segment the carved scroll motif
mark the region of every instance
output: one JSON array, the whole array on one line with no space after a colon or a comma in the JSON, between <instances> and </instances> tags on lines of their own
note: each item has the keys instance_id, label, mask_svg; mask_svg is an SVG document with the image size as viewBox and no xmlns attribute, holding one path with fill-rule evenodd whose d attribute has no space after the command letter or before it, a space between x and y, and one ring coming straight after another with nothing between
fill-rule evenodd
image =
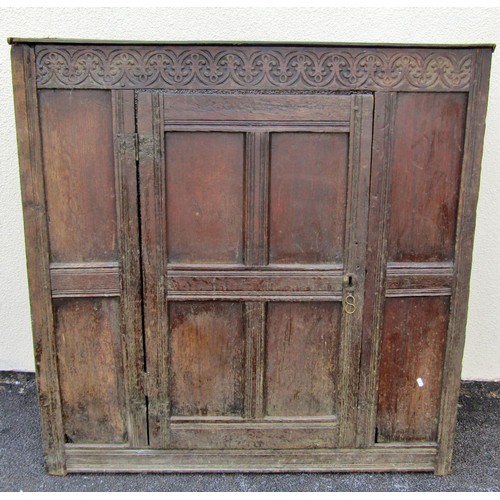
<instances>
[{"instance_id":1,"label":"carved scroll motif","mask_svg":"<svg viewBox=\"0 0 500 500\"><path fill-rule=\"evenodd\" d=\"M221 89L268 90L429 90L448 91L467 90L471 82L472 52L468 50L394 48L290 47L271 47L147 46L83 46L75 45L61 46L39 45L37 49L37 84L39 88L115 88Z\"/></svg>"}]
</instances>

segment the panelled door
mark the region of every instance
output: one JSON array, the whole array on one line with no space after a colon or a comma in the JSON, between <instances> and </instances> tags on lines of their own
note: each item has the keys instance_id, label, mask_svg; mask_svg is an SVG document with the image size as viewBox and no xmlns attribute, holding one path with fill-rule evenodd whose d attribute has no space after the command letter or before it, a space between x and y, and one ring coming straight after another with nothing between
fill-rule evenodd
<instances>
[{"instance_id":1,"label":"panelled door","mask_svg":"<svg viewBox=\"0 0 500 500\"><path fill-rule=\"evenodd\" d=\"M165 449L301 449L351 447L355 445L359 357L362 323L370 171L373 98L368 94L274 94L166 93L138 92L139 173L146 368L150 446Z\"/></svg>"}]
</instances>

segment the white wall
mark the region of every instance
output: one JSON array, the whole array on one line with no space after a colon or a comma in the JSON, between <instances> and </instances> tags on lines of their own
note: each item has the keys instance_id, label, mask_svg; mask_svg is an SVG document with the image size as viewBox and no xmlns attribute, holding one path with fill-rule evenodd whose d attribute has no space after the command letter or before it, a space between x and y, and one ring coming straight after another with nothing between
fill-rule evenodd
<instances>
[{"instance_id":1,"label":"white wall","mask_svg":"<svg viewBox=\"0 0 500 500\"><path fill-rule=\"evenodd\" d=\"M0 370L33 371L33 359L17 157L11 84L9 46L5 43L6 36L39 37L208 41L212 40L313 41L387 43L500 43L500 9L376 9L224 9L202 8L140 10L129 9L0 9L0 235ZM500 261L500 168L495 162L500 156L500 54L494 54L475 245L467 337L462 377L466 379L489 380L500 379Z\"/></svg>"}]
</instances>

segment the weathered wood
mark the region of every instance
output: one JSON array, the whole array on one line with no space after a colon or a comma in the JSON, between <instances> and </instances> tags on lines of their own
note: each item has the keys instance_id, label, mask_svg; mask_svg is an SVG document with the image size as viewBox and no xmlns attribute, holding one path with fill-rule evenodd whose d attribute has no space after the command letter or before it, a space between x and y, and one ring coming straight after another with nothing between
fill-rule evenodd
<instances>
[{"instance_id":1,"label":"weathered wood","mask_svg":"<svg viewBox=\"0 0 500 500\"><path fill-rule=\"evenodd\" d=\"M342 293L343 281L343 270L339 264L336 270L298 270L292 267L272 271L272 265L263 270L245 269L228 271L220 270L174 270L168 269L167 284L169 295L182 291L241 292L273 293L291 291L302 291L305 295L309 292L330 292L338 295Z\"/></svg>"},{"instance_id":2,"label":"weathered wood","mask_svg":"<svg viewBox=\"0 0 500 500\"><path fill-rule=\"evenodd\" d=\"M263 450L219 451L203 450L195 452L160 450L126 450L114 447L90 448L67 446L66 451L68 458L68 470L72 472L142 472L147 471L168 472L304 472L367 471L434 471L436 456L436 446L379 446L369 449L360 450L354 449L330 450Z\"/></svg>"},{"instance_id":3,"label":"weathered wood","mask_svg":"<svg viewBox=\"0 0 500 500\"><path fill-rule=\"evenodd\" d=\"M169 132L165 135L166 155L166 191L160 195L166 198L166 208L168 217L166 245L169 263L243 263L243 183L244 133L209 132ZM168 110L169 100L165 98L165 105Z\"/></svg>"},{"instance_id":4,"label":"weathered wood","mask_svg":"<svg viewBox=\"0 0 500 500\"><path fill-rule=\"evenodd\" d=\"M49 474L66 474L63 435L64 437L57 365L57 359L50 285L49 256L49 246L46 211L41 140L39 125L39 112L36 85L36 75L33 49L27 45L12 46L12 65L19 160L23 206L28 274L37 381L45 461Z\"/></svg>"},{"instance_id":5,"label":"weathered wood","mask_svg":"<svg viewBox=\"0 0 500 500\"><path fill-rule=\"evenodd\" d=\"M390 262L387 264L386 283L386 295L392 297L396 296L437 295L451 295L451 287L454 269L452 262L420 262L416 263L412 262Z\"/></svg>"},{"instance_id":6,"label":"weathered wood","mask_svg":"<svg viewBox=\"0 0 500 500\"><path fill-rule=\"evenodd\" d=\"M266 372L265 415L272 417L284 416L293 417L304 417L335 416L337 412L338 383L335 376L337 371L338 348L341 334L340 326L342 311L340 303L300 303L268 303L265 341L266 345L265 362Z\"/></svg>"},{"instance_id":7,"label":"weathered wood","mask_svg":"<svg viewBox=\"0 0 500 500\"><path fill-rule=\"evenodd\" d=\"M60 264L56 263L50 265L50 273L52 292L52 298L77 297L120 296L120 276L118 263L111 263L107 262L101 263L91 262L93 263L78 263L72 264L68 263Z\"/></svg>"},{"instance_id":8,"label":"weathered wood","mask_svg":"<svg viewBox=\"0 0 500 500\"><path fill-rule=\"evenodd\" d=\"M245 351L245 371L244 400L244 417L253 419L265 417L264 398L265 372L264 360L265 358L265 338L267 306L266 302L246 302L244 311L245 317L245 334L246 340Z\"/></svg>"},{"instance_id":9,"label":"weathered wood","mask_svg":"<svg viewBox=\"0 0 500 500\"><path fill-rule=\"evenodd\" d=\"M172 416L243 416L244 354L244 337L243 308L241 303L208 301L193 303L189 302L171 303L169 309L169 337L170 349L169 366L170 404Z\"/></svg>"},{"instance_id":10,"label":"weathered wood","mask_svg":"<svg viewBox=\"0 0 500 500\"><path fill-rule=\"evenodd\" d=\"M449 473L463 344L491 48L250 45L132 45L38 44L34 47L15 43L12 53L30 292L45 451L50 472L81 471L236 471L433 470L440 474Z\"/></svg>"},{"instance_id":11,"label":"weathered wood","mask_svg":"<svg viewBox=\"0 0 500 500\"><path fill-rule=\"evenodd\" d=\"M301 125L307 127L318 125L348 127L350 118L351 98L347 96L338 96L333 104L331 97L327 95L267 95L257 94L253 95L250 101L246 95L216 95L180 94L166 97L168 112L165 116L165 126L167 130L172 127L187 126L234 125L243 127L264 125L280 126Z\"/></svg>"},{"instance_id":12,"label":"weathered wood","mask_svg":"<svg viewBox=\"0 0 500 500\"><path fill-rule=\"evenodd\" d=\"M146 364L147 373L145 390L147 394L149 445L155 448L168 448L168 418L170 411L168 395L169 387L167 382L169 377L168 364L168 306L166 298L165 271L168 259L165 222L166 216L165 185L166 181L164 154L163 121L163 99L158 95L141 92L138 96L137 123L140 144L139 161L142 266L143 288L143 312Z\"/></svg>"},{"instance_id":13,"label":"weathered wood","mask_svg":"<svg viewBox=\"0 0 500 500\"><path fill-rule=\"evenodd\" d=\"M463 151L464 128L467 100L466 93L441 94L437 93L420 94L416 93L398 93L394 120L390 199L391 210L387 234L388 260L399 262L436 262L453 260L461 163Z\"/></svg>"},{"instance_id":14,"label":"weathered wood","mask_svg":"<svg viewBox=\"0 0 500 500\"><path fill-rule=\"evenodd\" d=\"M337 444L335 439L336 421L313 422L303 419L303 421L261 421L221 423L210 423L204 422L196 423L188 422L178 423L174 419L170 425L171 436L170 440L171 448L182 450L191 449L195 450L212 449L222 450L227 449L247 450L258 449L317 449L334 448Z\"/></svg>"},{"instance_id":15,"label":"weathered wood","mask_svg":"<svg viewBox=\"0 0 500 500\"><path fill-rule=\"evenodd\" d=\"M98 299L92 298L62 299L54 301L58 363L61 393L65 441L76 443L122 443L127 440L126 413L123 373L120 322L120 304L116 298L104 298ZM90 377L89 366L93 372Z\"/></svg>"},{"instance_id":16,"label":"weathered wood","mask_svg":"<svg viewBox=\"0 0 500 500\"><path fill-rule=\"evenodd\" d=\"M347 199L345 241L345 255L344 270L346 277L343 300L345 310L348 296L354 297L355 307L351 314L342 314L342 331L338 364L339 390L339 446L346 448L355 446L357 425L359 361L361 347L367 240L368 232L368 216L371 156L373 109L373 97L369 95L355 95L352 105L349 164L348 195Z\"/></svg>"},{"instance_id":17,"label":"weathered wood","mask_svg":"<svg viewBox=\"0 0 500 500\"><path fill-rule=\"evenodd\" d=\"M145 367L142 314L142 290L139 222L139 201L137 181L136 150L129 145L134 142L135 126L134 91L112 91L113 130L115 149L115 166L114 170L117 196L116 201L119 252L120 256L120 288L121 322L124 376L127 402L127 416L128 442L131 447L147 446L148 441L146 396L144 389L144 371Z\"/></svg>"},{"instance_id":18,"label":"weathered wood","mask_svg":"<svg viewBox=\"0 0 500 500\"><path fill-rule=\"evenodd\" d=\"M38 82L39 88L160 88L208 89L267 90L360 90L371 91L388 90L411 91L466 91L470 87L473 49L362 47L297 47L284 45L280 47L252 46L243 47L219 46L124 46L83 47L76 45L56 45L45 44L36 46Z\"/></svg>"},{"instance_id":19,"label":"weathered wood","mask_svg":"<svg viewBox=\"0 0 500 500\"><path fill-rule=\"evenodd\" d=\"M294 132L296 133L272 133L270 140L270 154L271 158L269 204L269 263L274 264L330 264L341 263L344 258L345 211L347 192L348 134L342 134Z\"/></svg>"},{"instance_id":20,"label":"weathered wood","mask_svg":"<svg viewBox=\"0 0 500 500\"><path fill-rule=\"evenodd\" d=\"M385 299L387 260L387 245L386 228L388 220L388 199L391 175L393 134L387 132L394 129L396 93L376 92L375 98L372 155L368 235L366 265L365 297L363 325L363 337L360 364L357 445L361 447L370 447L375 443L380 345L382 318Z\"/></svg>"},{"instance_id":21,"label":"weathered wood","mask_svg":"<svg viewBox=\"0 0 500 500\"><path fill-rule=\"evenodd\" d=\"M460 384L461 363L465 340L465 330L467 318L470 276L472 263L473 237L475 225L476 209L479 190L481 159L482 155L492 50L488 49L476 49L473 68L474 77L468 101L464 151L463 155L455 248L455 272L450 310L450 318L446 343L438 434L439 452L435 473L443 475L451 473L451 462L456 423L456 416Z\"/></svg>"},{"instance_id":22,"label":"weathered wood","mask_svg":"<svg viewBox=\"0 0 500 500\"><path fill-rule=\"evenodd\" d=\"M407 297L402 298L391 298L385 301L381 352L377 417L377 442L437 441L437 423L442 377L445 337L449 307L449 297Z\"/></svg>"},{"instance_id":23,"label":"weathered wood","mask_svg":"<svg viewBox=\"0 0 500 500\"><path fill-rule=\"evenodd\" d=\"M50 257L52 262L95 262L116 261L118 257L118 236L115 200L118 193L115 188L113 131L112 124L112 106L110 92L99 90L75 92L60 90L44 90L39 92L45 184L45 192L50 243Z\"/></svg>"},{"instance_id":24,"label":"weathered wood","mask_svg":"<svg viewBox=\"0 0 500 500\"><path fill-rule=\"evenodd\" d=\"M269 132L247 132L245 136L245 147L246 151L245 166L245 190L244 237L244 264L253 268L257 266L267 266L269 259L269 142Z\"/></svg>"}]
</instances>

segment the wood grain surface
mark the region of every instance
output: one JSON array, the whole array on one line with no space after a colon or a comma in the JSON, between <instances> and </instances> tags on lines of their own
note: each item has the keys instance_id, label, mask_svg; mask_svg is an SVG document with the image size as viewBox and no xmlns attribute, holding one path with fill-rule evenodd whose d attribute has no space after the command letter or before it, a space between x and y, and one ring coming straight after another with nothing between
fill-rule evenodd
<instances>
[{"instance_id":1,"label":"wood grain surface","mask_svg":"<svg viewBox=\"0 0 500 500\"><path fill-rule=\"evenodd\" d=\"M55 262L86 262L116 260L118 252L114 168L112 115L110 93L105 91L87 91L79 92L46 90L39 93L44 165L51 258Z\"/></svg>"},{"instance_id":2,"label":"wood grain surface","mask_svg":"<svg viewBox=\"0 0 500 500\"><path fill-rule=\"evenodd\" d=\"M472 248L492 48L259 45L137 45L25 44L16 40L11 52L34 342L45 457L49 473L101 471L236 471L433 470L440 475L450 473L462 352L464 344Z\"/></svg>"}]
</instances>

